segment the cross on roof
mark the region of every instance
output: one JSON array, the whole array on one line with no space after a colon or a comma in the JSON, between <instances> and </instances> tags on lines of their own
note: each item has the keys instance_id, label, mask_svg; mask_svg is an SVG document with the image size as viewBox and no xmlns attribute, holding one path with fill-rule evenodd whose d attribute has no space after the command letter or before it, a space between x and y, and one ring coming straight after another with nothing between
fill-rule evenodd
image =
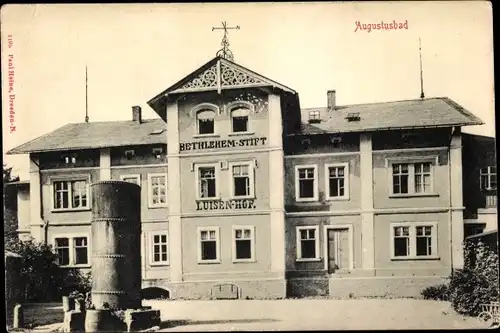
<instances>
[{"instance_id":1,"label":"cross on roof","mask_svg":"<svg viewBox=\"0 0 500 333\"><path fill-rule=\"evenodd\" d=\"M215 54L231 61L234 61L234 57L232 53L229 49L229 45L230 45L227 37L228 35L228 30L232 29L236 30L240 30L240 26L233 27L229 27L228 28L226 20L222 22L222 27L212 27L212 31L217 30L224 30L224 35L221 44L222 48Z\"/></svg>"}]
</instances>

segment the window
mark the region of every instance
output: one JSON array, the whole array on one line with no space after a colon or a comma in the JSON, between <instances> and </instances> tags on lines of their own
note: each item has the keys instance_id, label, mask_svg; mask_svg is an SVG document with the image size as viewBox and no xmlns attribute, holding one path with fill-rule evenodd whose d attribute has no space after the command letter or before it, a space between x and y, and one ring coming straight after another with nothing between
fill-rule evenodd
<instances>
[{"instance_id":1,"label":"window","mask_svg":"<svg viewBox=\"0 0 500 333\"><path fill-rule=\"evenodd\" d=\"M198 229L198 259L200 263L213 263L220 262L219 255L219 231L218 227L206 227Z\"/></svg>"},{"instance_id":2,"label":"window","mask_svg":"<svg viewBox=\"0 0 500 333\"><path fill-rule=\"evenodd\" d=\"M64 266L69 265L69 249L70 251L69 244L69 239L67 238L56 238L55 241L55 252L57 253L58 257L58 263L60 266Z\"/></svg>"},{"instance_id":3,"label":"window","mask_svg":"<svg viewBox=\"0 0 500 333\"><path fill-rule=\"evenodd\" d=\"M141 184L140 179L140 174L128 174L124 175L120 175L120 180L132 183L139 185Z\"/></svg>"},{"instance_id":4,"label":"window","mask_svg":"<svg viewBox=\"0 0 500 333\"><path fill-rule=\"evenodd\" d=\"M168 264L168 232L161 232L157 233L151 233L151 245L150 260L150 264L153 265Z\"/></svg>"},{"instance_id":5,"label":"window","mask_svg":"<svg viewBox=\"0 0 500 333\"><path fill-rule=\"evenodd\" d=\"M197 179L197 189L198 199L212 199L217 197L217 178L216 169L215 165L196 165Z\"/></svg>"},{"instance_id":6,"label":"window","mask_svg":"<svg viewBox=\"0 0 500 333\"><path fill-rule=\"evenodd\" d=\"M497 181L496 166L488 166L490 167L482 168L480 171L480 179L481 189L484 190L496 190L497 188Z\"/></svg>"},{"instance_id":7,"label":"window","mask_svg":"<svg viewBox=\"0 0 500 333\"><path fill-rule=\"evenodd\" d=\"M231 163L232 185L232 196L236 198L246 198L253 197L254 193L254 177L253 164L248 162L244 163Z\"/></svg>"},{"instance_id":8,"label":"window","mask_svg":"<svg viewBox=\"0 0 500 333\"><path fill-rule=\"evenodd\" d=\"M348 163L343 163L341 164L329 164L325 165L325 170L326 174L325 177L326 181L327 199L349 199L349 167Z\"/></svg>"},{"instance_id":9,"label":"window","mask_svg":"<svg viewBox=\"0 0 500 333\"><path fill-rule=\"evenodd\" d=\"M167 174L148 174L149 204L149 208L162 207L167 207Z\"/></svg>"},{"instance_id":10,"label":"window","mask_svg":"<svg viewBox=\"0 0 500 333\"><path fill-rule=\"evenodd\" d=\"M215 132L214 124L215 112L210 110L204 110L196 112L196 116L197 126L198 130L198 134L202 135L207 134L214 134Z\"/></svg>"},{"instance_id":11,"label":"window","mask_svg":"<svg viewBox=\"0 0 500 333\"><path fill-rule=\"evenodd\" d=\"M432 226L416 226L416 256L428 256L432 255Z\"/></svg>"},{"instance_id":12,"label":"window","mask_svg":"<svg viewBox=\"0 0 500 333\"><path fill-rule=\"evenodd\" d=\"M410 244L409 231L409 227L395 227L394 230L394 256L398 257L402 256L405 257L410 255Z\"/></svg>"},{"instance_id":13,"label":"window","mask_svg":"<svg viewBox=\"0 0 500 333\"><path fill-rule=\"evenodd\" d=\"M431 163L414 163L415 175L415 193L427 193L431 192Z\"/></svg>"},{"instance_id":14,"label":"window","mask_svg":"<svg viewBox=\"0 0 500 333\"><path fill-rule=\"evenodd\" d=\"M433 163L428 161L422 161L424 162L410 163L392 163L392 195L418 195L433 194Z\"/></svg>"},{"instance_id":15,"label":"window","mask_svg":"<svg viewBox=\"0 0 500 333\"><path fill-rule=\"evenodd\" d=\"M318 239L319 235L319 227L315 226L309 226L305 227L296 227L297 237L297 261L307 261L319 259L319 243Z\"/></svg>"},{"instance_id":16,"label":"window","mask_svg":"<svg viewBox=\"0 0 500 333\"><path fill-rule=\"evenodd\" d=\"M254 226L233 226L233 261L237 262L240 261L254 261L255 258L254 253Z\"/></svg>"},{"instance_id":17,"label":"window","mask_svg":"<svg viewBox=\"0 0 500 333\"><path fill-rule=\"evenodd\" d=\"M345 118L348 122L355 121L359 121L360 119L360 113L358 112L349 112Z\"/></svg>"},{"instance_id":18,"label":"window","mask_svg":"<svg viewBox=\"0 0 500 333\"><path fill-rule=\"evenodd\" d=\"M75 265L88 264L88 249L87 238L85 237L78 237L73 239L74 243L74 263Z\"/></svg>"},{"instance_id":19,"label":"window","mask_svg":"<svg viewBox=\"0 0 500 333\"><path fill-rule=\"evenodd\" d=\"M408 164L395 164L391 167L393 167L393 193L396 194L404 194L408 193L408 187L409 169Z\"/></svg>"},{"instance_id":20,"label":"window","mask_svg":"<svg viewBox=\"0 0 500 333\"><path fill-rule=\"evenodd\" d=\"M320 120L320 111L316 110L312 111L309 111L309 120Z\"/></svg>"},{"instance_id":21,"label":"window","mask_svg":"<svg viewBox=\"0 0 500 333\"><path fill-rule=\"evenodd\" d=\"M295 170L296 186L296 201L318 201L317 166L315 165L304 165L302 166L296 166Z\"/></svg>"},{"instance_id":22,"label":"window","mask_svg":"<svg viewBox=\"0 0 500 333\"><path fill-rule=\"evenodd\" d=\"M437 223L433 222L413 222L411 223L398 223L392 224L392 256L394 260L400 258L404 259L433 258L437 257Z\"/></svg>"},{"instance_id":23,"label":"window","mask_svg":"<svg viewBox=\"0 0 500 333\"><path fill-rule=\"evenodd\" d=\"M53 187L53 205L54 209L58 210L73 209L84 209L89 208L89 200L88 195L89 191L88 184L88 180L73 180L69 181L63 180L65 181L53 181L52 185Z\"/></svg>"},{"instance_id":24,"label":"window","mask_svg":"<svg viewBox=\"0 0 500 333\"><path fill-rule=\"evenodd\" d=\"M74 266L89 265L89 246L88 242L89 238L86 236L72 236L70 237L56 237L54 240L54 250L58 257L58 264L61 266Z\"/></svg>"},{"instance_id":25,"label":"window","mask_svg":"<svg viewBox=\"0 0 500 333\"><path fill-rule=\"evenodd\" d=\"M238 108L231 111L232 132L237 133L248 132L249 110L247 109L242 108Z\"/></svg>"}]
</instances>

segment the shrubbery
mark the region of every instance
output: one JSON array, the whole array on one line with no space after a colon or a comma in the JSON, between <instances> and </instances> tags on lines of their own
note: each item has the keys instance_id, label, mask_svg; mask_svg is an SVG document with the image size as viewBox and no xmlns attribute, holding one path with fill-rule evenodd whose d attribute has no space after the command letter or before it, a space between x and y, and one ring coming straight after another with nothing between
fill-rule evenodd
<instances>
[{"instance_id":1,"label":"shrubbery","mask_svg":"<svg viewBox=\"0 0 500 333\"><path fill-rule=\"evenodd\" d=\"M82 273L79 269L62 268L57 265L57 256L53 251L50 245L44 244L31 239L26 241L20 241L16 239L10 241L5 245L6 249L21 255L21 267L19 284L24 287L24 300L30 302L43 302L60 300L62 296L66 296L73 291L84 293L90 290L90 275Z\"/></svg>"},{"instance_id":2,"label":"shrubbery","mask_svg":"<svg viewBox=\"0 0 500 333\"><path fill-rule=\"evenodd\" d=\"M425 288L421 293L424 299L430 299L434 300L447 301L449 298L449 294L448 285L446 284L439 284L441 285L432 286Z\"/></svg>"},{"instance_id":3,"label":"shrubbery","mask_svg":"<svg viewBox=\"0 0 500 333\"><path fill-rule=\"evenodd\" d=\"M449 278L449 284L438 285L424 289L421 294L425 299L446 300L450 301L455 311L461 314L473 316L477 316L481 311L480 304L487 304L494 301L498 301L500 287L498 254L480 242L475 244L468 243L464 249L464 255L466 262L463 269L458 269L453 271Z\"/></svg>"}]
</instances>

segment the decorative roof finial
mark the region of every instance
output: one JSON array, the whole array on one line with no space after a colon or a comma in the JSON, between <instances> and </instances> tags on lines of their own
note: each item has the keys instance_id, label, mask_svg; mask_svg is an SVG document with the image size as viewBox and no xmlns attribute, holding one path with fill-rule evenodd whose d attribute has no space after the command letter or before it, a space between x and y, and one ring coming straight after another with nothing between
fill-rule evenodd
<instances>
[{"instance_id":1,"label":"decorative roof finial","mask_svg":"<svg viewBox=\"0 0 500 333\"><path fill-rule=\"evenodd\" d=\"M232 53L229 49L229 41L227 36L228 34L228 30L232 29L239 30L240 28L239 26L233 27L228 27L226 21L222 21L222 27L214 27L213 26L212 31L217 30L224 30L224 35L221 44L222 48L218 51L216 55L224 58L231 61L234 61L234 57Z\"/></svg>"}]
</instances>

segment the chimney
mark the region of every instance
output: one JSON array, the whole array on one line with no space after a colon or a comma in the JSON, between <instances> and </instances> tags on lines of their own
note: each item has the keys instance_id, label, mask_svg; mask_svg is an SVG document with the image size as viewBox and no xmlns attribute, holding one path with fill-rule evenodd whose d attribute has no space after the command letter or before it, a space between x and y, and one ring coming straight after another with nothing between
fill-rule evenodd
<instances>
[{"instance_id":1,"label":"chimney","mask_svg":"<svg viewBox=\"0 0 500 333\"><path fill-rule=\"evenodd\" d=\"M327 101L328 111L332 111L335 110L336 104L336 91L334 90L328 90L327 93Z\"/></svg>"},{"instance_id":2,"label":"chimney","mask_svg":"<svg viewBox=\"0 0 500 333\"><path fill-rule=\"evenodd\" d=\"M139 106L133 106L132 109L132 120L135 122L141 123L142 121L142 114L141 107Z\"/></svg>"}]
</instances>

